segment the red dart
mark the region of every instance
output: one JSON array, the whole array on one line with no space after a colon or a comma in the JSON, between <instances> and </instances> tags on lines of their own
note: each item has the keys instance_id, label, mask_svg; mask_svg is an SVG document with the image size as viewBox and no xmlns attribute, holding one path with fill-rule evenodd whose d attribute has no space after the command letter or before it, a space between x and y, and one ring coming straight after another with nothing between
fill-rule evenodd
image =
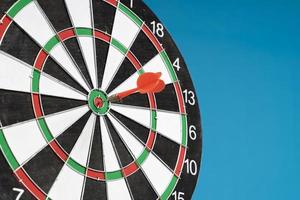
<instances>
[{"instance_id":1,"label":"red dart","mask_svg":"<svg viewBox=\"0 0 300 200\"><path fill-rule=\"evenodd\" d=\"M165 84L163 80L160 79L161 75L162 75L161 72L155 73L150 72L140 75L137 81L137 86L136 88L125 91L111 96L109 99L112 102L119 101L130 95L134 94L134 93L138 92L142 94L151 93L157 93L161 92L165 88Z\"/></svg>"},{"instance_id":2,"label":"red dart","mask_svg":"<svg viewBox=\"0 0 300 200\"><path fill-rule=\"evenodd\" d=\"M162 74L160 73L162 72L157 72L159 73L145 73L140 76L137 81L137 88L140 93L144 94L149 92L153 92L152 89L153 91L156 87L159 81Z\"/></svg>"},{"instance_id":3,"label":"red dart","mask_svg":"<svg viewBox=\"0 0 300 200\"><path fill-rule=\"evenodd\" d=\"M157 85L152 92L154 93L158 93L162 92L165 88L166 85L165 84L163 80L159 80Z\"/></svg>"}]
</instances>

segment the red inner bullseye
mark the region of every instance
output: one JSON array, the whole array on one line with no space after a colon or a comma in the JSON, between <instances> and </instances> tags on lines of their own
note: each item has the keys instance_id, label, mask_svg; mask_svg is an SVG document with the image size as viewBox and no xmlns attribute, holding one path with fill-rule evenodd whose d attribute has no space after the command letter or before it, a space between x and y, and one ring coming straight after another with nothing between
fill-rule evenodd
<instances>
[{"instance_id":1,"label":"red inner bullseye","mask_svg":"<svg viewBox=\"0 0 300 200\"><path fill-rule=\"evenodd\" d=\"M98 108L99 108L103 107L103 103L104 104L102 99L100 97L96 97L94 100L94 105Z\"/></svg>"}]
</instances>

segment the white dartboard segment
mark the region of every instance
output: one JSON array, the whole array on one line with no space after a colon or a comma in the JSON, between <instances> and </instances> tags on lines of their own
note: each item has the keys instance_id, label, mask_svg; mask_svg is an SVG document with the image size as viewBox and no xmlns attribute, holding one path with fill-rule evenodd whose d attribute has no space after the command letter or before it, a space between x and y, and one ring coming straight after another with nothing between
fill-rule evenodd
<instances>
[{"instance_id":1,"label":"white dartboard segment","mask_svg":"<svg viewBox=\"0 0 300 200\"><path fill-rule=\"evenodd\" d=\"M42 94L52 96L61 97L65 98L70 99L80 100L87 101L87 96L79 92L74 89L69 87L61 82L60 84L57 79L51 79L47 77L42 75L40 78L39 93Z\"/></svg>"},{"instance_id":2,"label":"white dartboard segment","mask_svg":"<svg viewBox=\"0 0 300 200\"><path fill-rule=\"evenodd\" d=\"M181 123L182 125L181 119L182 121L182 117L181 115L177 113L165 112L161 111L157 111L157 132L171 140L179 144L181 144L182 140L182 130Z\"/></svg>"},{"instance_id":3,"label":"white dartboard segment","mask_svg":"<svg viewBox=\"0 0 300 200\"><path fill-rule=\"evenodd\" d=\"M31 93L31 89L33 68L29 65L1 51L0 52L0 60L1 64L0 71L0 89L30 93ZM40 77L40 93L46 95L66 98L86 101L87 97L81 93L74 89L69 87L61 82L49 76L42 73Z\"/></svg>"},{"instance_id":4,"label":"white dartboard segment","mask_svg":"<svg viewBox=\"0 0 300 200\"><path fill-rule=\"evenodd\" d=\"M137 36L140 30L140 28L128 17L122 12L121 11L117 9L115 16L115 19L112 32L112 38L113 38L123 45L126 49L129 49ZM121 64L125 57L121 52L111 45L108 54L104 73L103 78L102 86L100 87L105 90L106 90L114 76L117 72Z\"/></svg>"},{"instance_id":5,"label":"white dartboard segment","mask_svg":"<svg viewBox=\"0 0 300 200\"><path fill-rule=\"evenodd\" d=\"M117 171L115 170L120 170L120 166L118 161L117 156L115 151L111 140L109 134L110 134L105 122L104 121L103 117L100 117L101 134L102 138L103 152L105 170L108 172Z\"/></svg>"},{"instance_id":6,"label":"white dartboard segment","mask_svg":"<svg viewBox=\"0 0 300 200\"><path fill-rule=\"evenodd\" d=\"M168 84L172 83L172 80L167 68L160 54L157 55L147 63L143 66L144 71L147 72L155 72L153 73L161 72L162 74L161 79L166 83L164 84Z\"/></svg>"},{"instance_id":7,"label":"white dartboard segment","mask_svg":"<svg viewBox=\"0 0 300 200\"><path fill-rule=\"evenodd\" d=\"M74 147L73 148L71 154L70 152L70 157L76 161L83 166L86 166L87 164L91 142L93 136L96 117L93 113L92 113L83 130Z\"/></svg>"},{"instance_id":8,"label":"white dartboard segment","mask_svg":"<svg viewBox=\"0 0 300 200\"><path fill-rule=\"evenodd\" d=\"M5 128L4 127L3 132L9 146L17 160L21 165L30 158L40 151L43 147L47 145L47 144L42 134L36 121L34 120L35 121L31 121L20 124L17 124L11 127Z\"/></svg>"},{"instance_id":9,"label":"white dartboard segment","mask_svg":"<svg viewBox=\"0 0 300 200\"><path fill-rule=\"evenodd\" d=\"M31 3L30 3L26 6L15 16L13 20L30 36L39 44L43 47L44 47L49 40L54 36L55 36L55 32L54 31L48 23L47 21L33 0Z\"/></svg>"},{"instance_id":10,"label":"white dartboard segment","mask_svg":"<svg viewBox=\"0 0 300 200\"><path fill-rule=\"evenodd\" d=\"M84 180L85 180L84 176L76 172L68 166L64 164L64 166L60 172L56 180L52 186L49 193L48 192L48 197L49 197L54 200L79 200L81 199L82 189L84 185Z\"/></svg>"},{"instance_id":11,"label":"white dartboard segment","mask_svg":"<svg viewBox=\"0 0 300 200\"><path fill-rule=\"evenodd\" d=\"M34 40L42 47L46 47L45 46L49 40L53 38L56 34L55 32L37 6L33 0L32 2L25 7L14 17L14 21ZM59 43L51 50L50 54L60 65L64 69L84 88L89 91L89 88L72 60L62 45Z\"/></svg>"},{"instance_id":12,"label":"white dartboard segment","mask_svg":"<svg viewBox=\"0 0 300 200\"><path fill-rule=\"evenodd\" d=\"M92 28L92 24L91 5L91 1L89 0L64 0L69 14L74 27L81 27Z\"/></svg>"},{"instance_id":13,"label":"white dartboard segment","mask_svg":"<svg viewBox=\"0 0 300 200\"><path fill-rule=\"evenodd\" d=\"M0 60L1 64L0 69L0 89L10 90L15 91L30 93L31 91L31 82L32 70L29 66L24 63L19 62L1 51L0 52Z\"/></svg>"},{"instance_id":14,"label":"white dartboard segment","mask_svg":"<svg viewBox=\"0 0 300 200\"><path fill-rule=\"evenodd\" d=\"M66 5L72 22L73 26L79 28L88 28L93 29L92 13L91 2L90 0L65 0ZM89 72L94 88L97 88L96 66L95 59L96 57L94 49L95 49L94 38L90 37L79 37L78 39L82 52L85 61L87 65L87 68Z\"/></svg>"},{"instance_id":15,"label":"white dartboard segment","mask_svg":"<svg viewBox=\"0 0 300 200\"><path fill-rule=\"evenodd\" d=\"M125 57L121 52L114 47L115 46L110 45L107 58L104 72L103 77L101 89L105 90L108 88L109 84L114 76Z\"/></svg>"},{"instance_id":16,"label":"white dartboard segment","mask_svg":"<svg viewBox=\"0 0 300 200\"><path fill-rule=\"evenodd\" d=\"M60 65L65 71L79 83L82 87L88 91L89 91L89 86L88 88L87 84L83 78L83 76L84 75L80 74L79 70L75 65L73 61L66 51L62 45L62 44L58 43L51 51L50 54Z\"/></svg>"},{"instance_id":17,"label":"white dartboard segment","mask_svg":"<svg viewBox=\"0 0 300 200\"><path fill-rule=\"evenodd\" d=\"M96 63L96 57L94 48L95 43L94 42L94 38L90 37L79 37L78 39L83 55L84 58L87 66L87 68L91 78L93 86L93 88L97 88L98 86L97 80Z\"/></svg>"},{"instance_id":18,"label":"white dartboard segment","mask_svg":"<svg viewBox=\"0 0 300 200\"><path fill-rule=\"evenodd\" d=\"M117 9L115 16L115 19L112 32L112 37L117 40L121 43L127 48L129 48L133 42L139 32L140 28L138 27L136 23L135 23L121 11Z\"/></svg>"},{"instance_id":19,"label":"white dartboard segment","mask_svg":"<svg viewBox=\"0 0 300 200\"><path fill-rule=\"evenodd\" d=\"M89 109L87 105L68 110L63 112L48 116L45 117L45 120L48 126L48 127L53 135L55 137L59 136L62 133L68 128L74 124L77 121L85 114L89 111Z\"/></svg>"},{"instance_id":20,"label":"white dartboard segment","mask_svg":"<svg viewBox=\"0 0 300 200\"><path fill-rule=\"evenodd\" d=\"M150 153L148 157L142 165L142 168L145 174L148 178L155 189L158 193L160 195L162 195L168 186L174 175L173 174L160 160Z\"/></svg>"},{"instance_id":21,"label":"white dartboard segment","mask_svg":"<svg viewBox=\"0 0 300 200\"><path fill-rule=\"evenodd\" d=\"M118 105L116 104L112 104L111 107L111 109L116 111L142 125L146 127L150 127L151 123L151 112L149 109L140 107Z\"/></svg>"},{"instance_id":22,"label":"white dartboard segment","mask_svg":"<svg viewBox=\"0 0 300 200\"><path fill-rule=\"evenodd\" d=\"M120 122L110 115L108 115L110 119L117 131L120 136L125 143L126 145L134 156L136 158L138 158L144 150L145 147L129 132L129 130L124 127Z\"/></svg>"},{"instance_id":23,"label":"white dartboard segment","mask_svg":"<svg viewBox=\"0 0 300 200\"><path fill-rule=\"evenodd\" d=\"M108 200L121 200L119 199L126 200L130 200L132 199L130 195L129 190L124 179L121 179L113 181L108 181L107 184L107 193Z\"/></svg>"}]
</instances>

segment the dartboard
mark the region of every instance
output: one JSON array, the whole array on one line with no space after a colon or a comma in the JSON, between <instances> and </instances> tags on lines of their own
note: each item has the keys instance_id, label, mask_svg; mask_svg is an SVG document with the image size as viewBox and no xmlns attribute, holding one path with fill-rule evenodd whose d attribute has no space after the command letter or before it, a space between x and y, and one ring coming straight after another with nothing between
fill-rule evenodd
<instances>
[{"instance_id":1,"label":"dartboard","mask_svg":"<svg viewBox=\"0 0 300 200\"><path fill-rule=\"evenodd\" d=\"M191 199L198 178L201 158L202 138L198 100L187 67L181 54L164 26L142 0L5 0L0 3L1 20L0 31L0 200L29 200L33 199L48 200L107 200L142 200L171 199L176 200Z\"/></svg>"}]
</instances>

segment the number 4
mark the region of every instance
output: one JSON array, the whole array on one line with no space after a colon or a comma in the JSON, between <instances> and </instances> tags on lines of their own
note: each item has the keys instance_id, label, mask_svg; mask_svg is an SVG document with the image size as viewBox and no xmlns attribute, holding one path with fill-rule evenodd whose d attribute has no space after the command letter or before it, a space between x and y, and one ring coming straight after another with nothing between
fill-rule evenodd
<instances>
[{"instance_id":1,"label":"number 4","mask_svg":"<svg viewBox=\"0 0 300 200\"><path fill-rule=\"evenodd\" d=\"M177 71L180 71L180 67L181 69L180 64L180 59L178 58L174 61L173 65L175 69L176 67Z\"/></svg>"}]
</instances>

